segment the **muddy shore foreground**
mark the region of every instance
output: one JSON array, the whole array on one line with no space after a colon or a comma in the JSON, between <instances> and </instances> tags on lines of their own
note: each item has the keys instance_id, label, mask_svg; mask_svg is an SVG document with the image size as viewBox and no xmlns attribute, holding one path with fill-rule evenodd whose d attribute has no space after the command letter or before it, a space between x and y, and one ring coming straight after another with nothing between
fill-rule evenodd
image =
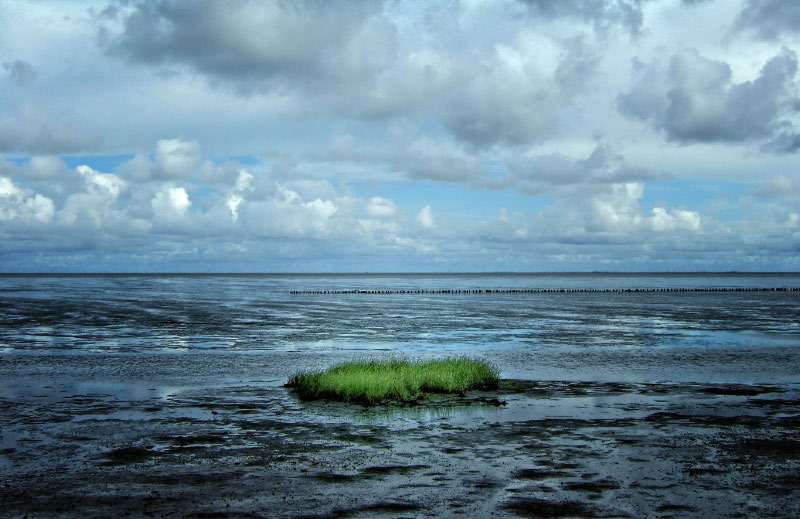
<instances>
[{"instance_id":1,"label":"muddy shore foreground","mask_svg":"<svg viewBox=\"0 0 800 519\"><path fill-rule=\"evenodd\" d=\"M26 398L0 397L0 414L3 424L0 458L0 517L176 517L199 518L326 517L799 517L800 505L800 390L796 386L547 382L505 380L498 391L429 400L419 406L366 408L355 405L300 401L288 390L277 385L187 389L132 400L101 393L70 394L56 384Z\"/></svg>"}]
</instances>

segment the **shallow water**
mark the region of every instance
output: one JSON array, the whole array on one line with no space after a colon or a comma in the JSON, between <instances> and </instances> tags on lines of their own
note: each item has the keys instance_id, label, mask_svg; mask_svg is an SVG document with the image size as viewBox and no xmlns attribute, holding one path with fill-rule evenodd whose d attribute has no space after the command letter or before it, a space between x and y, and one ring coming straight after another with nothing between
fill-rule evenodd
<instances>
[{"instance_id":1,"label":"shallow water","mask_svg":"<svg viewBox=\"0 0 800 519\"><path fill-rule=\"evenodd\" d=\"M776 383L800 381L800 292L646 293L291 295L291 290L524 288L605 288L799 287L800 275L601 275L597 274L541 275L461 275L142 276L0 277L0 378L5 386L34 381L40 385L56 379L71 387L78 383L172 387L223 385L254 381L280 385L293 370L324 365L351 357L398 355L425 357L452 354L479 355L499 365L504 377L539 380L652 381Z\"/></svg>"}]
</instances>

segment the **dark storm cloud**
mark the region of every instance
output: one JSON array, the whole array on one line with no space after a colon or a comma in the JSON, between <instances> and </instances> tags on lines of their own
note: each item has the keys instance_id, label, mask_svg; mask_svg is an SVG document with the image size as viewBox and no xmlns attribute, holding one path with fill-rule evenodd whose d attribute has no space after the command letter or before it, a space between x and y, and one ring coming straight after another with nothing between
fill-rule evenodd
<instances>
[{"instance_id":1,"label":"dark storm cloud","mask_svg":"<svg viewBox=\"0 0 800 519\"><path fill-rule=\"evenodd\" d=\"M704 58L694 51L674 55L665 70L657 64L646 65L634 59L635 83L631 89L617 98L618 110L627 117L648 121L656 128L664 132L669 140L683 143L724 141L736 142L773 136L787 125L780 118L797 103L796 85L794 81L798 65L796 53L785 49L766 63L755 80L738 83L731 82L732 71L727 63Z\"/></svg>"},{"instance_id":2,"label":"dark storm cloud","mask_svg":"<svg viewBox=\"0 0 800 519\"><path fill-rule=\"evenodd\" d=\"M736 27L742 29L753 31L759 37L763 39L777 39L782 33L795 34L800 33L800 3L795 0L747 0L743 9L737 18Z\"/></svg>"},{"instance_id":3,"label":"dark storm cloud","mask_svg":"<svg viewBox=\"0 0 800 519\"><path fill-rule=\"evenodd\" d=\"M594 28L602 30L619 25L635 35L642 28L643 18L642 8L645 1L641 0L599 0L595 1L575 0L519 0L530 9L533 14L549 18L574 18L592 24Z\"/></svg>"},{"instance_id":4,"label":"dark storm cloud","mask_svg":"<svg viewBox=\"0 0 800 519\"><path fill-rule=\"evenodd\" d=\"M37 73L34 67L29 63L25 61L17 59L12 62L7 62L2 65L3 69L7 72L18 86L26 87L31 85L35 80L37 76Z\"/></svg>"},{"instance_id":5,"label":"dark storm cloud","mask_svg":"<svg viewBox=\"0 0 800 519\"><path fill-rule=\"evenodd\" d=\"M109 49L133 62L154 65L188 66L200 73L228 80L267 82L289 80L320 80L333 73L346 42L365 17L379 7L380 3L303 1L293 2L216 2L208 0L189 2L170 0L138 2L123 14L122 32L108 41Z\"/></svg>"},{"instance_id":6,"label":"dark storm cloud","mask_svg":"<svg viewBox=\"0 0 800 519\"><path fill-rule=\"evenodd\" d=\"M800 150L800 133L792 132L785 132L780 134L772 140L766 143L763 147L765 151L779 153L794 153Z\"/></svg>"}]
</instances>

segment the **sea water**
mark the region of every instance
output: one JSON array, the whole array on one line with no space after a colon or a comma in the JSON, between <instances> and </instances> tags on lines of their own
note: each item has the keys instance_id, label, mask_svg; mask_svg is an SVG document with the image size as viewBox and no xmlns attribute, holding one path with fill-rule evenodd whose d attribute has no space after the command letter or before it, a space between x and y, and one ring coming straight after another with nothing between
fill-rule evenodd
<instances>
[{"instance_id":1,"label":"sea water","mask_svg":"<svg viewBox=\"0 0 800 519\"><path fill-rule=\"evenodd\" d=\"M281 386L293 372L355 358L397 356L421 358L461 355L482 357L498 366L504 378L582 381L739 383L800 383L800 291L684 292L642 292L307 294L292 294L296 291L392 290L399 291L546 289L590 290L676 288L800 288L800 274L585 274L142 275L0 276L0 388L5 396L56 392L117 394L134 399L190 388L209 388L245 384Z\"/></svg>"}]
</instances>

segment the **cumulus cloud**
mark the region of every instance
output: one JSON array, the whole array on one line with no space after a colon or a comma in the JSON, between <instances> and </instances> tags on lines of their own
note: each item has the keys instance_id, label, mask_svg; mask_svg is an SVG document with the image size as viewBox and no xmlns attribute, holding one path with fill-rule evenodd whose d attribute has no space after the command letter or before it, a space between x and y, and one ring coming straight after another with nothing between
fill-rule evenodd
<instances>
[{"instance_id":1,"label":"cumulus cloud","mask_svg":"<svg viewBox=\"0 0 800 519\"><path fill-rule=\"evenodd\" d=\"M371 197L364 210L365 217L377 219L385 219L394 217L397 213L397 208L394 202L388 199L380 197Z\"/></svg>"},{"instance_id":2,"label":"cumulus cloud","mask_svg":"<svg viewBox=\"0 0 800 519\"><path fill-rule=\"evenodd\" d=\"M409 140L401 136L387 146L368 146L348 134L336 137L329 148L312 151L301 156L308 161L339 164L342 168L352 165L368 166L369 171L382 171L401 175L409 179L459 183L475 188L497 191L509 189L532 195L555 192L577 185L667 180L671 177L668 173L634 165L599 136L594 141L594 146L588 153L521 153L515 150L478 151L455 141L434 140L425 136Z\"/></svg>"},{"instance_id":3,"label":"cumulus cloud","mask_svg":"<svg viewBox=\"0 0 800 519\"><path fill-rule=\"evenodd\" d=\"M296 192L278 183L276 196L265 202L251 203L248 209L248 216L252 215L255 219L249 223L251 231L260 236L325 237L332 231L332 220L339 210L335 201L316 198L307 202Z\"/></svg>"},{"instance_id":4,"label":"cumulus cloud","mask_svg":"<svg viewBox=\"0 0 800 519\"><path fill-rule=\"evenodd\" d=\"M789 198L800 199L800 180L791 178L785 175L778 175L773 177L766 179L760 187L755 192L755 196L761 198Z\"/></svg>"},{"instance_id":5,"label":"cumulus cloud","mask_svg":"<svg viewBox=\"0 0 800 519\"><path fill-rule=\"evenodd\" d=\"M119 199L121 194L127 190L127 183L115 174L99 172L86 165L75 167L75 171L83 181L84 192L71 192L66 198L61 208L56 211L56 218L60 224L69 228L81 229L86 231L115 228L119 229L126 228L129 224L138 225L126 216L124 209L119 207Z\"/></svg>"},{"instance_id":6,"label":"cumulus cloud","mask_svg":"<svg viewBox=\"0 0 800 519\"><path fill-rule=\"evenodd\" d=\"M465 149L457 144L451 142L435 141L427 137L421 137L409 144L407 153L391 153L385 159L390 169L403 171L407 177L414 179L423 179L452 182L471 183L480 178L486 171L486 166L482 164L481 155Z\"/></svg>"},{"instance_id":7,"label":"cumulus cloud","mask_svg":"<svg viewBox=\"0 0 800 519\"><path fill-rule=\"evenodd\" d=\"M675 230L686 230L696 232L701 231L701 219L698 212L681 209L672 209L669 213L663 208L657 207L652 209L652 213L650 217L650 223L653 229L659 232Z\"/></svg>"},{"instance_id":8,"label":"cumulus cloud","mask_svg":"<svg viewBox=\"0 0 800 519\"><path fill-rule=\"evenodd\" d=\"M460 109L451 111L444 116L444 125L457 138L478 147L484 147L499 143L515 146L531 145L540 140L545 133L556 125L556 115L553 109L558 103L555 97L555 92L544 88L536 88L536 83L531 83L527 77L503 77L506 71L496 70L496 75L480 78L468 85L463 98L459 103Z\"/></svg>"},{"instance_id":9,"label":"cumulus cloud","mask_svg":"<svg viewBox=\"0 0 800 519\"><path fill-rule=\"evenodd\" d=\"M151 204L156 216L171 215L184 215L192 204L184 187L167 187L157 192L151 200Z\"/></svg>"},{"instance_id":10,"label":"cumulus cloud","mask_svg":"<svg viewBox=\"0 0 800 519\"><path fill-rule=\"evenodd\" d=\"M254 177L250 173L243 169L242 168L239 172L234 188L234 191L239 192L243 192L248 191L253 189L251 183Z\"/></svg>"},{"instance_id":11,"label":"cumulus cloud","mask_svg":"<svg viewBox=\"0 0 800 519\"><path fill-rule=\"evenodd\" d=\"M780 132L773 138L765 143L762 147L764 151L776 153L789 154L797 152L800 148L800 133L791 128L790 130Z\"/></svg>"},{"instance_id":12,"label":"cumulus cloud","mask_svg":"<svg viewBox=\"0 0 800 519\"><path fill-rule=\"evenodd\" d=\"M511 243L519 242L607 246L611 248L635 244L651 244L669 236L690 242L705 232L710 224L710 220L699 212L679 207L668 208L658 206L648 209L641 205L645 187L641 182L624 182L583 188L560 194L552 203L536 214L520 212L500 211L491 222L480 231L497 239Z\"/></svg>"},{"instance_id":13,"label":"cumulus cloud","mask_svg":"<svg viewBox=\"0 0 800 519\"><path fill-rule=\"evenodd\" d=\"M636 181L653 180L663 180L668 176L645 168L630 166L622 155L614 153L607 144L600 141L586 158L574 158L559 154L536 154L528 156L511 156L506 161L508 175L504 177L491 178L484 181L484 186L494 189L517 188L525 194L537 194L562 191L576 185L597 184L617 184Z\"/></svg>"},{"instance_id":14,"label":"cumulus cloud","mask_svg":"<svg viewBox=\"0 0 800 519\"><path fill-rule=\"evenodd\" d=\"M33 220L43 223L49 223L52 219L55 212L55 207L52 200L40 194L34 194L30 190L18 187L8 178L0 176L0 221L10 221L16 219L23 220Z\"/></svg>"},{"instance_id":15,"label":"cumulus cloud","mask_svg":"<svg viewBox=\"0 0 800 519\"><path fill-rule=\"evenodd\" d=\"M257 175L239 167L233 170L226 167L218 182L207 186L202 203L196 204L190 188L156 176L138 180L134 190L121 175L132 172L130 163L121 164L117 173L105 173L82 164L73 170L61 170L64 162L43 156L19 166L11 162L1 162L3 174L0 181L0 219L14 223L13 227L6 226L2 232L24 234L26 228L47 223L65 244L77 239L76 247L114 248L119 239L143 243L157 235L181 250L183 240L206 240L210 243L242 243L250 239L294 239L298 238L333 239L342 232L351 233L364 210L386 222L390 217L386 210L398 210L389 199L358 200L339 194L329 182L297 179L284 184L271 181L272 189L263 189L270 184L270 179L257 180ZM64 194L56 201L14 183L6 174L19 175ZM336 217L344 209L341 225ZM149 167L155 168L155 159L149 160Z\"/></svg>"},{"instance_id":16,"label":"cumulus cloud","mask_svg":"<svg viewBox=\"0 0 800 519\"><path fill-rule=\"evenodd\" d=\"M596 75L602 56L598 48L588 43L585 36L581 35L564 41L565 50L555 71L554 78L559 89L563 93L572 94L582 92Z\"/></svg>"},{"instance_id":17,"label":"cumulus cloud","mask_svg":"<svg viewBox=\"0 0 800 519\"><path fill-rule=\"evenodd\" d=\"M107 28L110 53L137 63L158 67L186 68L207 78L212 85L231 87L242 94L282 95L299 101L301 114L332 111L343 116L369 121L417 114L435 117L455 138L480 148L497 145L524 146L539 141L558 124L558 108L585 89L601 58L582 37L554 38L535 32L519 20L504 41L473 40L441 21L414 19L416 9L396 9L382 3L296 2L187 3L163 0L156 2L137 2L121 9L120 24ZM585 20L617 23L640 10L633 3L620 0L586 8L581 2L555 3L549 8L542 2L534 2L533 11ZM419 31L445 32L460 44L444 46L419 37ZM468 10L490 8L456 3L450 16L465 16ZM513 20L513 10L507 5L498 7Z\"/></svg>"},{"instance_id":18,"label":"cumulus cloud","mask_svg":"<svg viewBox=\"0 0 800 519\"><path fill-rule=\"evenodd\" d=\"M55 180L66 175L67 167L63 160L57 157L51 156L34 156L25 164L19 170L19 175L30 180Z\"/></svg>"},{"instance_id":19,"label":"cumulus cloud","mask_svg":"<svg viewBox=\"0 0 800 519\"><path fill-rule=\"evenodd\" d=\"M112 200L117 199L122 192L127 189L127 183L116 175L105 173L101 173L93 169L86 165L81 165L75 169L83 178L88 188L91 193L110 198Z\"/></svg>"},{"instance_id":20,"label":"cumulus cloud","mask_svg":"<svg viewBox=\"0 0 800 519\"><path fill-rule=\"evenodd\" d=\"M180 178L191 172L201 161L201 152L199 144L195 141L185 141L181 139L164 139L158 141L156 145L155 164L156 171L164 178Z\"/></svg>"},{"instance_id":21,"label":"cumulus cloud","mask_svg":"<svg viewBox=\"0 0 800 519\"><path fill-rule=\"evenodd\" d=\"M315 199L315 200L302 204L303 207L310 209L313 215L316 216L319 221L323 221L333 216L337 212L337 208L334 202L328 200L324 201L320 199Z\"/></svg>"},{"instance_id":22,"label":"cumulus cloud","mask_svg":"<svg viewBox=\"0 0 800 519\"><path fill-rule=\"evenodd\" d=\"M29 103L25 103L0 115L0 152L10 152L25 153L33 155L51 155L80 152L89 148L98 142L86 130L68 120L49 116L41 109Z\"/></svg>"},{"instance_id":23,"label":"cumulus cloud","mask_svg":"<svg viewBox=\"0 0 800 519\"><path fill-rule=\"evenodd\" d=\"M230 210L232 220L234 223L238 221L239 217L238 210L239 206L244 200L240 195L236 194L232 194L228 196L226 203L226 207Z\"/></svg>"},{"instance_id":24,"label":"cumulus cloud","mask_svg":"<svg viewBox=\"0 0 800 519\"><path fill-rule=\"evenodd\" d=\"M11 77L16 84L21 87L27 87L33 84L37 76L37 73L34 67L29 63L25 61L17 59L12 62L3 63L2 67Z\"/></svg>"},{"instance_id":25,"label":"cumulus cloud","mask_svg":"<svg viewBox=\"0 0 800 519\"><path fill-rule=\"evenodd\" d=\"M432 210L430 205L426 205L417 215L417 219L423 228L430 229L435 227L435 222Z\"/></svg>"},{"instance_id":26,"label":"cumulus cloud","mask_svg":"<svg viewBox=\"0 0 800 519\"><path fill-rule=\"evenodd\" d=\"M619 112L631 118L646 121L665 134L668 139L682 143L723 141L736 142L773 136L788 124L782 119L798 102L795 78L798 64L795 52L785 49L764 65L756 79L739 83L733 83L731 68L727 63L702 57L695 50L674 54L666 68L657 62L647 64L634 60L633 65L635 80L631 89L617 98Z\"/></svg>"},{"instance_id":27,"label":"cumulus cloud","mask_svg":"<svg viewBox=\"0 0 800 519\"><path fill-rule=\"evenodd\" d=\"M262 89L266 86L275 87L286 81L319 81L335 73L350 39L356 37L360 24L380 5L368 3L303 1L294 3L248 1L222 4L213 1L187 2L160 0L155 2L137 2L123 12L122 31L110 40L110 50L134 62L182 67L187 65L197 71L215 77L240 79L239 87L243 89Z\"/></svg>"},{"instance_id":28,"label":"cumulus cloud","mask_svg":"<svg viewBox=\"0 0 800 519\"><path fill-rule=\"evenodd\" d=\"M777 38L783 34L800 34L800 4L794 1L778 0L746 0L743 9L739 14L736 23L737 28L751 31L760 38L769 40Z\"/></svg>"},{"instance_id":29,"label":"cumulus cloud","mask_svg":"<svg viewBox=\"0 0 800 519\"><path fill-rule=\"evenodd\" d=\"M647 230L658 232L674 231L678 230L696 232L701 231L701 218L699 213L682 209L672 209L668 212L665 208L656 207L648 214L643 211L639 203L644 193L644 185L640 183L621 183L612 185L607 189L593 196L589 201L589 210L586 214L588 230L618 233Z\"/></svg>"},{"instance_id":30,"label":"cumulus cloud","mask_svg":"<svg viewBox=\"0 0 800 519\"><path fill-rule=\"evenodd\" d=\"M32 229L34 225L52 225L62 243L81 248L71 240L106 251L123 250L119 244L127 242L158 251L167 246L179 257L193 257L187 243L209 257L229 255L251 259L260 254L270 257L296 257L296 262L357 253L360 257L420 259L423 255L452 266L484 256L522 259L521 250L547 251L547 256L569 258L581 264L649 248L648 258L669 251L669 246L693 250L702 247L714 249L731 246L709 242L707 233L713 222L696 210L659 204L646 208L641 205L645 189L643 182L579 183L556 193L554 202L538 212L500 210L492 221L480 222L465 216L436 223L430 203L416 213L390 199L378 196L360 199L341 193L328 182L296 179L285 183L273 183L274 190L253 196L257 175L240 168L227 184L215 185L203 204L195 204L187 188L156 179L130 189L119 176L80 165L73 173L83 183L76 185L59 208L8 180L0 182L3 218L16 226L4 229L6 237ZM774 241L796 231L798 209L775 212L771 235ZM618 158L602 143L592 153L578 161L588 168L611 164ZM762 197L795 186L791 178L776 178ZM281 244L278 251L267 251L260 243ZM144 202L149 212L136 207ZM161 249L153 245L157 235ZM576 256L576 246L585 252ZM9 207L16 211L12 218Z\"/></svg>"},{"instance_id":31,"label":"cumulus cloud","mask_svg":"<svg viewBox=\"0 0 800 519\"><path fill-rule=\"evenodd\" d=\"M307 161L357 165L361 167L368 166L371 171L379 170L388 174L396 174L411 179L466 183L474 182L487 171L481 154L456 141L439 139L435 140L425 135L421 136L414 130L402 131L387 142L380 145L366 143L348 134L336 134L327 148L315 148L302 154L301 159Z\"/></svg>"},{"instance_id":32,"label":"cumulus cloud","mask_svg":"<svg viewBox=\"0 0 800 519\"><path fill-rule=\"evenodd\" d=\"M596 29L605 30L615 27L622 27L634 34L641 30L643 19L642 7L645 2L641 0L601 0L588 2L580 0L519 0L524 4L528 6L534 15L552 18L572 18L591 23Z\"/></svg>"},{"instance_id":33,"label":"cumulus cloud","mask_svg":"<svg viewBox=\"0 0 800 519\"><path fill-rule=\"evenodd\" d=\"M242 169L240 171L233 189L233 192L227 197L226 206L230 211L232 220L235 224L239 218L238 208L244 200L242 196L243 193L254 190L251 183L253 175Z\"/></svg>"},{"instance_id":34,"label":"cumulus cloud","mask_svg":"<svg viewBox=\"0 0 800 519\"><path fill-rule=\"evenodd\" d=\"M0 161L3 267L13 247L20 251L17 267L44 250L73 250L98 264L113 256L123 266L134 253L145 270L154 256L187 259L187 271L213 257L220 271L234 255L258 271L275 258L287 259L276 268L419 268L423 253L448 269L559 268L558 260L539 265L530 258L562 258L578 269L604 268L599 262L672 255L676 269L693 264L680 258L724 257L720 250L765 257L780 249L781 267L795 262L800 209L793 156L800 147L793 2L755 1L539 0L435 4L405 0L381 2L113 0L109 6L87 9L83 2L45 2L33 10L12 1L0 23L7 47L0 65L0 150L9 160ZM770 178L737 200L736 187L755 178ZM468 208L453 202L467 189ZM635 55L633 78L626 76Z\"/></svg>"},{"instance_id":35,"label":"cumulus cloud","mask_svg":"<svg viewBox=\"0 0 800 519\"><path fill-rule=\"evenodd\" d=\"M154 154L137 153L131 160L124 163L120 168L120 172L125 178L135 182L145 182L155 180L176 180L185 178L192 175L196 176L203 175L208 181L217 182L220 178L210 178L221 175L225 176L220 167L202 159L202 149L197 141L178 138L171 139L159 139L156 143Z\"/></svg>"},{"instance_id":36,"label":"cumulus cloud","mask_svg":"<svg viewBox=\"0 0 800 519\"><path fill-rule=\"evenodd\" d=\"M702 213L681 207L669 207L661 204L651 207L643 207L644 187L643 183L629 182L599 186L592 186L556 197L551 204L536 212L501 209L490 219L475 226L461 225L458 243L482 248L496 258L511 256L518 262L524 260L525 255L540 255L541 260L566 268L566 264L574 264L574 269L585 269L588 263L599 267L606 262L630 265L638 263L649 265L667 263L680 257L682 261L697 251L717 252L731 250L732 236L726 236L727 241L720 239L721 231L719 224ZM470 236L481 236L480 240L465 239Z\"/></svg>"},{"instance_id":37,"label":"cumulus cloud","mask_svg":"<svg viewBox=\"0 0 800 519\"><path fill-rule=\"evenodd\" d=\"M528 29L521 29L511 41L496 44L489 48L478 48L469 55L453 53L441 57L439 66L454 71L442 81L443 88L427 93L429 99L439 99L442 123L455 138L477 148L487 148L499 145L518 147L530 147L545 140L559 125L559 110L568 105L576 94L585 90L600 58L585 47L581 38L562 40L549 39ZM416 74L417 81L425 82L425 74Z\"/></svg>"}]
</instances>

